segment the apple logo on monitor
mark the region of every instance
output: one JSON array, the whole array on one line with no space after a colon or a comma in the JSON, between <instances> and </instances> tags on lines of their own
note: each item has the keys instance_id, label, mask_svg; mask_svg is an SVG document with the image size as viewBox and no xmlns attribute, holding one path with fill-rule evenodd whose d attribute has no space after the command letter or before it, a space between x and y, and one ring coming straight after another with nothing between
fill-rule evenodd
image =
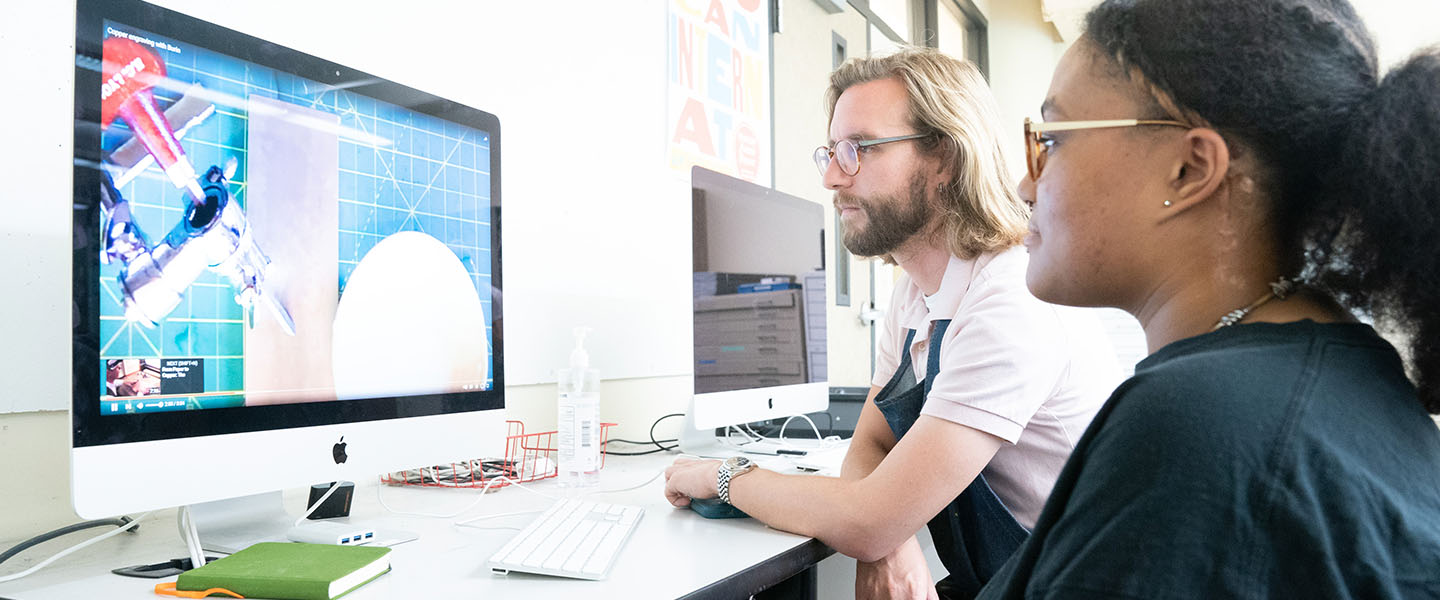
<instances>
[{"instance_id":1,"label":"apple logo on monitor","mask_svg":"<svg viewBox=\"0 0 1440 600\"><path fill-rule=\"evenodd\" d=\"M345 463L348 458L346 451L346 444L343 437L333 446L332 451L333 459L336 464L340 464Z\"/></svg>"}]
</instances>

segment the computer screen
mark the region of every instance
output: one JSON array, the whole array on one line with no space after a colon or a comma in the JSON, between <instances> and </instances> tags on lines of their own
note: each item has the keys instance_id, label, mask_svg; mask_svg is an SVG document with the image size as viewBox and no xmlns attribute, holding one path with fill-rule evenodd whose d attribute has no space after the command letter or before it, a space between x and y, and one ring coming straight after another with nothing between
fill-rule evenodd
<instances>
[{"instance_id":1,"label":"computer screen","mask_svg":"<svg viewBox=\"0 0 1440 600\"><path fill-rule=\"evenodd\" d=\"M826 274L824 266L824 208L818 203L697 167L692 170L694 393L692 417L696 428L708 429L824 410L828 403L826 346Z\"/></svg>"},{"instance_id":2,"label":"computer screen","mask_svg":"<svg viewBox=\"0 0 1440 600\"><path fill-rule=\"evenodd\" d=\"M503 355L500 296L500 127L495 115L143 2L80 0L77 13L76 64L73 465L75 507L84 516L177 505L466 458L503 445Z\"/></svg>"}]
</instances>

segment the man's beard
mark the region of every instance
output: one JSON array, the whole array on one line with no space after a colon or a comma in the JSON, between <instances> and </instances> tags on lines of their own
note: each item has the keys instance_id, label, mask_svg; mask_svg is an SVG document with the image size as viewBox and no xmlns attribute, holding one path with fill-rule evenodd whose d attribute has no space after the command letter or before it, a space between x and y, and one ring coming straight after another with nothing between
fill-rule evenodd
<instances>
[{"instance_id":1,"label":"man's beard","mask_svg":"<svg viewBox=\"0 0 1440 600\"><path fill-rule=\"evenodd\" d=\"M911 177L907 198L894 195L868 199L837 192L836 203L856 206L866 214L866 221L863 227L857 230L843 229L843 244L854 255L864 257L882 256L891 254L905 242L923 231L931 221L934 211L925 196L926 188L924 177L918 173Z\"/></svg>"}]
</instances>

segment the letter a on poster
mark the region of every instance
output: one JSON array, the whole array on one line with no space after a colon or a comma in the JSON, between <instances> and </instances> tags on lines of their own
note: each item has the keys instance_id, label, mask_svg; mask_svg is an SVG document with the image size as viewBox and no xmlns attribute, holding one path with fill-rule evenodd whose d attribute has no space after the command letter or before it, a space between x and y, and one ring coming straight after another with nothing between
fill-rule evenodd
<instances>
[{"instance_id":1,"label":"letter a on poster","mask_svg":"<svg viewBox=\"0 0 1440 600\"><path fill-rule=\"evenodd\" d=\"M691 165L697 165L769 187L771 168L769 1L763 0L670 0L667 18L668 60L667 146L669 167L688 174Z\"/></svg>"}]
</instances>

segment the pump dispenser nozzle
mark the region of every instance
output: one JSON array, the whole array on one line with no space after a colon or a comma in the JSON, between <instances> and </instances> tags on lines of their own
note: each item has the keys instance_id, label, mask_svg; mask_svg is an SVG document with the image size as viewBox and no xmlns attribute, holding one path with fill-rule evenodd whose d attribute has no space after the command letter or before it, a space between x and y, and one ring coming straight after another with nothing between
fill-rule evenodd
<instances>
[{"instance_id":1,"label":"pump dispenser nozzle","mask_svg":"<svg viewBox=\"0 0 1440 600\"><path fill-rule=\"evenodd\" d=\"M574 328L573 333L576 342L574 350L570 353L569 366L572 369L587 369L589 365L589 359L588 354L583 345L586 337L592 329L586 326L579 326Z\"/></svg>"}]
</instances>

